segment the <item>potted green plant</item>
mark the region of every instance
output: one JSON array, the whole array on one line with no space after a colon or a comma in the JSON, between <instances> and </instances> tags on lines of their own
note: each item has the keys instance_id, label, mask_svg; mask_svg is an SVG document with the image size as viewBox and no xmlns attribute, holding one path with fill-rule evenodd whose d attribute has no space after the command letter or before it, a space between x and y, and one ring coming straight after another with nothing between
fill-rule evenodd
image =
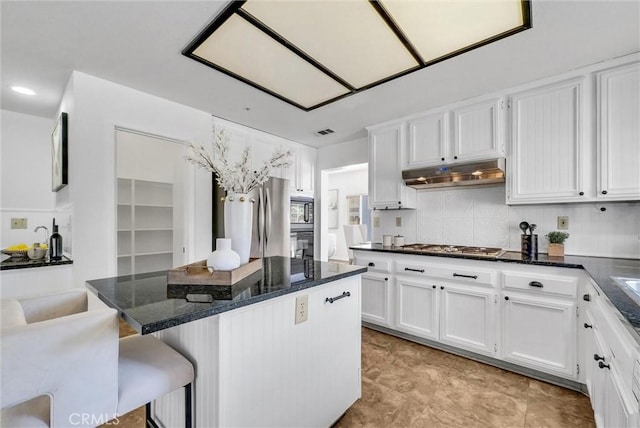
<instances>
[{"instance_id":1,"label":"potted green plant","mask_svg":"<svg viewBox=\"0 0 640 428\"><path fill-rule=\"evenodd\" d=\"M569 237L569 233L558 231L552 231L545 235L545 236L549 243L548 246L548 256L564 256L564 244L565 240Z\"/></svg>"}]
</instances>

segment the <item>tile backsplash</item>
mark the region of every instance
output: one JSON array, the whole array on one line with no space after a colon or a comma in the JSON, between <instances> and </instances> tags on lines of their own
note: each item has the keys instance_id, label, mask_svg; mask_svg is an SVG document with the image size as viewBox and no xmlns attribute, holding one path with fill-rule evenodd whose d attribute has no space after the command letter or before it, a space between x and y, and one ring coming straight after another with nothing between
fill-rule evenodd
<instances>
[{"instance_id":1,"label":"tile backsplash","mask_svg":"<svg viewBox=\"0 0 640 428\"><path fill-rule=\"evenodd\" d=\"M521 221L537 224L540 252L547 252L547 242L543 235L557 229L557 216L569 216L569 238L564 245L566 254L612 257L640 258L640 202L564 204L512 206L505 205L505 187L489 187L484 188L426 191L417 191L417 210L375 211L372 216L380 216L380 228L373 228L373 242L381 242L383 234L403 235L407 243L417 242L499 247L519 251L521 231L518 226ZM401 217L403 226L396 226L396 217ZM600 211L603 206L607 211Z\"/></svg>"}]
</instances>

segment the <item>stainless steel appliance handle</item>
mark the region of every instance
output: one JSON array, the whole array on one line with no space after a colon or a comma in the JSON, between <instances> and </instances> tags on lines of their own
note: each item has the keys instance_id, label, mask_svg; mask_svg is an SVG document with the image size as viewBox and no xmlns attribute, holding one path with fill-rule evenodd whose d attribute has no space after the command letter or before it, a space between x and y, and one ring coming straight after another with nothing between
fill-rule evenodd
<instances>
[{"instance_id":1,"label":"stainless steel appliance handle","mask_svg":"<svg viewBox=\"0 0 640 428\"><path fill-rule=\"evenodd\" d=\"M259 190L258 201L258 206L257 211L258 219L258 230L257 234L259 247L262 253L263 246L262 248L262 243L265 224L264 219L264 203L263 192Z\"/></svg>"},{"instance_id":2,"label":"stainless steel appliance handle","mask_svg":"<svg viewBox=\"0 0 640 428\"><path fill-rule=\"evenodd\" d=\"M309 222L310 218L310 208L309 203L305 203L304 206L304 222L307 223Z\"/></svg>"},{"instance_id":3,"label":"stainless steel appliance handle","mask_svg":"<svg viewBox=\"0 0 640 428\"><path fill-rule=\"evenodd\" d=\"M271 227L271 220L272 216L271 209L271 199L268 187L265 192L265 207L266 211L265 218L266 223L265 226L265 231L264 236L265 246L268 245L269 236Z\"/></svg>"}]
</instances>

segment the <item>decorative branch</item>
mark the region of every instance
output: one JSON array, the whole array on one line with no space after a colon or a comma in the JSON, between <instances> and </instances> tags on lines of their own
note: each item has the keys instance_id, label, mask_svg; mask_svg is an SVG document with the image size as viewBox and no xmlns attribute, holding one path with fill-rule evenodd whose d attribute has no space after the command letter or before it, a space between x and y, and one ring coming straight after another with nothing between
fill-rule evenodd
<instances>
[{"instance_id":1,"label":"decorative branch","mask_svg":"<svg viewBox=\"0 0 640 428\"><path fill-rule=\"evenodd\" d=\"M291 151L279 146L269 159L265 161L262 167L255 171L251 171L250 165L251 155L251 147L245 147L241 153L239 161L234 163L229 161L229 137L224 130L214 131L214 145L213 156L210 156L206 149L200 145L190 145L185 159L192 164L215 174L221 188L229 194L248 193L258 187L270 178L271 169L281 167L288 167L293 163Z\"/></svg>"}]
</instances>

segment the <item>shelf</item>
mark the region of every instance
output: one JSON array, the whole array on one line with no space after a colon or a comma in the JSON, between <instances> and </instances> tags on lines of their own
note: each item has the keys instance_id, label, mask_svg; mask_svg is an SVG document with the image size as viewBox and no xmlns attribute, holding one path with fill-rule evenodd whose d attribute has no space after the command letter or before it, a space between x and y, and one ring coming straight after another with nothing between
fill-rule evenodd
<instances>
[{"instance_id":1,"label":"shelf","mask_svg":"<svg viewBox=\"0 0 640 428\"><path fill-rule=\"evenodd\" d=\"M148 256L167 255L173 255L173 253L170 249L169 251L150 252L144 253L136 253L132 255L135 257L144 257Z\"/></svg>"},{"instance_id":2,"label":"shelf","mask_svg":"<svg viewBox=\"0 0 640 428\"><path fill-rule=\"evenodd\" d=\"M161 208L173 208L173 205L159 204L145 204L137 203L132 205L135 207L142 207Z\"/></svg>"}]
</instances>

